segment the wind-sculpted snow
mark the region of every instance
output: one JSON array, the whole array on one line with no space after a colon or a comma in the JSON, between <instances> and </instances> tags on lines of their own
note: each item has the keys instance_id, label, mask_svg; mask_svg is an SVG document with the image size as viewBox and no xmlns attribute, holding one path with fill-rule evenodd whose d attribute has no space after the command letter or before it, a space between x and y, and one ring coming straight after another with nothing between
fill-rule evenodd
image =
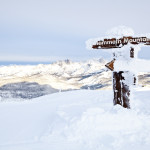
<instances>
[{"instance_id":1,"label":"wind-sculpted snow","mask_svg":"<svg viewBox=\"0 0 150 150\"><path fill-rule=\"evenodd\" d=\"M35 99L31 101L7 102L0 102L0 149L3 150L74 150L149 150L150 144L150 103L149 99L150 95L150 91L142 88L134 90L134 96L131 101L131 110L123 108L119 105L113 106L112 94L113 96L112 90L81 90L57 93Z\"/></svg>"},{"instance_id":2,"label":"wind-sculpted snow","mask_svg":"<svg viewBox=\"0 0 150 150\"><path fill-rule=\"evenodd\" d=\"M3 100L11 97L16 98L22 98L29 99L52 93L54 93L60 91L72 90L83 89L89 89L93 90L102 89L111 89L112 87L111 72L105 67L106 61L102 59L98 59L100 60L91 60L84 62L72 62L68 60L64 61L59 61L55 63L47 65L43 65L43 64L35 66L19 66L15 65L7 66L0 66L0 96ZM150 76L148 76L149 74L145 72L146 73L140 73L139 80L139 84L143 86L149 86L150 80Z\"/></svg>"}]
</instances>

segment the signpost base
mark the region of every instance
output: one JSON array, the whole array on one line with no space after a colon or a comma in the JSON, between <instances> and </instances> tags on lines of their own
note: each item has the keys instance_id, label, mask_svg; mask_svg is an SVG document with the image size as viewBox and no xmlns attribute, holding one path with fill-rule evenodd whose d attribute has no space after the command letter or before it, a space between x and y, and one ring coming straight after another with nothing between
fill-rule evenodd
<instances>
[{"instance_id":1,"label":"signpost base","mask_svg":"<svg viewBox=\"0 0 150 150\"><path fill-rule=\"evenodd\" d=\"M123 74L127 73L129 72L118 71L120 72L113 72L113 87L114 95L114 99L113 101L114 105L118 104L124 107L125 108L131 109L130 108L130 91L129 84L128 86L125 82L125 77L124 79Z\"/></svg>"}]
</instances>

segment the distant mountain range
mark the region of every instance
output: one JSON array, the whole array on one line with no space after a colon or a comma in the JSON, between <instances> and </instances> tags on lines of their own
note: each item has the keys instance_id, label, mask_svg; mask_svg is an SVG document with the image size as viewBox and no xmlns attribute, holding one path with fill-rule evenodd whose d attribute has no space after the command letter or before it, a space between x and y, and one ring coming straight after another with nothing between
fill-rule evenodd
<instances>
[{"instance_id":1,"label":"distant mountain range","mask_svg":"<svg viewBox=\"0 0 150 150\"><path fill-rule=\"evenodd\" d=\"M112 88L112 82L111 75L112 73L105 67L106 61L106 60L102 59L88 60L90 61L80 62L73 62L69 60L60 61L50 64L43 64L32 66L34 65L25 65L19 66L21 65L1 66L0 69L0 94L1 100L12 98L17 98L30 99L41 96L61 91L71 90L86 89L96 90L101 89L105 89ZM142 86L150 86L150 73L139 73L139 84Z\"/></svg>"}]
</instances>

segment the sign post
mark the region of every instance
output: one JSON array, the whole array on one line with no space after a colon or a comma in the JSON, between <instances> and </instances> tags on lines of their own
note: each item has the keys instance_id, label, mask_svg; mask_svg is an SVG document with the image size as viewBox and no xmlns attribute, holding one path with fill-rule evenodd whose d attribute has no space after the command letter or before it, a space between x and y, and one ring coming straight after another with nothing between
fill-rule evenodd
<instances>
[{"instance_id":1,"label":"sign post","mask_svg":"<svg viewBox=\"0 0 150 150\"><path fill-rule=\"evenodd\" d=\"M113 71L112 76L113 80L113 88L114 96L113 101L114 105L118 104L124 107L125 108L130 108L130 94L131 88L130 90L131 85L136 85L137 81L137 79L136 74L128 70L125 71L120 69L118 72L118 70L116 71L114 67L114 65L117 60L121 60L125 62L129 61L136 60L138 51L135 52L135 47L140 44L141 45L150 45L150 39L146 37L136 37L126 36L128 37L123 36L123 37L118 39L116 38L105 38L96 42L96 43L92 45L92 49L113 49L113 53L112 51L113 56L113 60L105 65L106 67L112 71ZM126 46L127 48L124 47ZM136 53L136 57L135 55Z\"/></svg>"}]
</instances>

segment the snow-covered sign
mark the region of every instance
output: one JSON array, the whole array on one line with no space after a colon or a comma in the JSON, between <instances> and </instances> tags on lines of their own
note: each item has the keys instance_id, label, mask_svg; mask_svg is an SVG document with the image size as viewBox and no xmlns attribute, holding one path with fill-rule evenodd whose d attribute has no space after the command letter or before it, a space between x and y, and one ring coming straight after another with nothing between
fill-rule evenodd
<instances>
[{"instance_id":1,"label":"snow-covered sign","mask_svg":"<svg viewBox=\"0 0 150 150\"><path fill-rule=\"evenodd\" d=\"M140 35L135 36L133 30L129 28L122 26L121 26L117 28L114 28L107 33L109 33L106 37L91 39L86 42L87 48L90 49L104 49L110 50L112 51L108 51L112 53L113 60L105 65L108 68L112 71L113 71L113 80L114 100L114 105L119 104L126 108L130 108L129 99L131 89L131 85L135 85L137 82L137 77L136 73L144 68L145 70L146 71L150 71L150 67L146 69L145 69L145 65L147 62L139 60L137 58L139 50L144 46L150 46L150 34Z\"/></svg>"},{"instance_id":2,"label":"snow-covered sign","mask_svg":"<svg viewBox=\"0 0 150 150\"><path fill-rule=\"evenodd\" d=\"M128 36L130 37L123 37L118 39L114 38L101 40L96 42L96 44L91 46L93 47L91 48L96 49L106 49L117 48L121 48L126 45L129 44L137 45L138 44L150 45L150 38L144 37L134 37Z\"/></svg>"},{"instance_id":3,"label":"snow-covered sign","mask_svg":"<svg viewBox=\"0 0 150 150\"><path fill-rule=\"evenodd\" d=\"M112 60L112 61L106 64L105 66L112 71L114 70L114 64L115 60Z\"/></svg>"}]
</instances>

